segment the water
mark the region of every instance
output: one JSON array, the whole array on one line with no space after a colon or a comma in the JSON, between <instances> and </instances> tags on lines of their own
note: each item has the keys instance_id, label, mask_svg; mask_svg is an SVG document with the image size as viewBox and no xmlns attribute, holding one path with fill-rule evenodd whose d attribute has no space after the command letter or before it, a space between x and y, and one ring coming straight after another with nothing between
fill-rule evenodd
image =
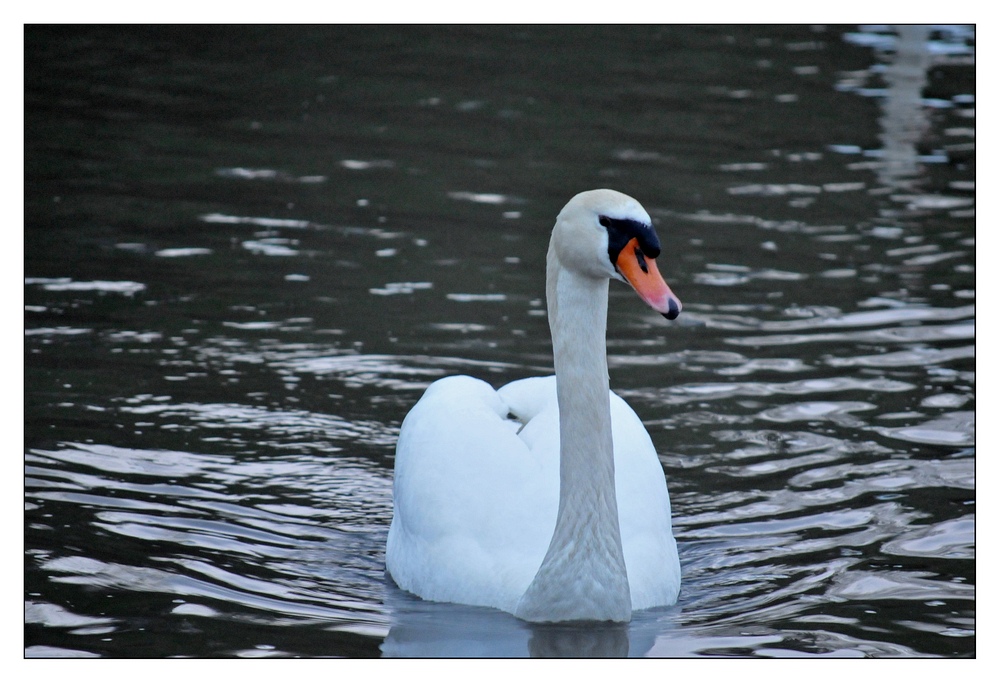
<instances>
[{"instance_id":1,"label":"water","mask_svg":"<svg viewBox=\"0 0 1000 683\"><path fill-rule=\"evenodd\" d=\"M622 27L400 28L29 28L25 35L25 653L30 656L545 655L968 656L975 651L975 399L974 34L963 27ZM402 418L427 384L443 374L471 373L497 385L552 368L544 304L544 255L553 217L573 193L605 185L635 195L652 214L665 247L660 268L685 305L680 319L669 323L613 282L608 336L612 385L645 420L668 478L684 577L678 605L638 614L628 628L530 627L493 610L421 602L397 590L383 573L395 441Z\"/></svg>"}]
</instances>

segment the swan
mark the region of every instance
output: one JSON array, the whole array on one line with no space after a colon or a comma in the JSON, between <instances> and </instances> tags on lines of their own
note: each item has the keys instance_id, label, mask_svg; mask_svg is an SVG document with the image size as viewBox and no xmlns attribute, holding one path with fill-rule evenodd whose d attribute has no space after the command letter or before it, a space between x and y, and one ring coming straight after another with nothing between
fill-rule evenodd
<instances>
[{"instance_id":1,"label":"swan","mask_svg":"<svg viewBox=\"0 0 1000 683\"><path fill-rule=\"evenodd\" d=\"M632 409L609 388L606 337L609 279L627 281L646 304L672 321L682 306L657 270L660 243L648 214L634 198L609 189L577 193L558 214L547 253L546 293L555 375L517 380L495 391L487 382L467 376L446 377L433 382L406 416L400 428L394 464L393 513L386 545L386 568L397 586L426 600L498 608L528 622L597 621L628 622L634 610L675 604L680 587L680 568L671 526L670 503L664 475L649 435Z\"/></svg>"}]
</instances>

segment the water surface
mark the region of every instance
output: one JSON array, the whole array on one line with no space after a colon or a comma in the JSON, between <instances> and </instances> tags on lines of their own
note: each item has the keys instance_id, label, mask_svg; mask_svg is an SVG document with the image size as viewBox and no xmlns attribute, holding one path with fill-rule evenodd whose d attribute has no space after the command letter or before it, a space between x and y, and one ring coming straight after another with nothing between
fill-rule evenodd
<instances>
[{"instance_id":1,"label":"water surface","mask_svg":"<svg viewBox=\"0 0 1000 683\"><path fill-rule=\"evenodd\" d=\"M966 656L975 654L975 34L963 27L433 27L27 28L25 86L25 653L30 656L622 655L639 656ZM577 191L604 186L631 193L650 211L665 247L659 267L685 305L681 318L669 323L613 282L608 337L612 386L634 407L652 436L668 479L684 578L677 606L638 614L627 628L531 627L493 610L421 602L395 588L384 572L394 448L400 422L428 383L446 374L469 373L498 384L552 370L544 301L544 255L554 215Z\"/></svg>"}]
</instances>

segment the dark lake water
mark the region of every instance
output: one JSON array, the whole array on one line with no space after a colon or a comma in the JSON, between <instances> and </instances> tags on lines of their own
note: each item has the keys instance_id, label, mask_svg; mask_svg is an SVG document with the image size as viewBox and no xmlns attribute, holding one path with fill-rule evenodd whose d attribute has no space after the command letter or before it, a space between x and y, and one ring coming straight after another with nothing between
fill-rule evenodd
<instances>
[{"instance_id":1,"label":"dark lake water","mask_svg":"<svg viewBox=\"0 0 1000 683\"><path fill-rule=\"evenodd\" d=\"M975 655L975 38L971 27L859 27L102 27L25 29L24 431L25 437L25 655L44 657L534 655L726 656L966 656ZM644 203L665 245L659 267L685 306L674 323L646 308L624 285L612 283L608 338L611 384L641 416L659 452L670 490L684 581L677 606L636 614L628 628L532 627L493 610L421 602L395 588L383 571L395 442L400 422L429 382L446 374L469 373L496 384L552 371L544 305L544 257L553 218L571 195L595 187L617 188Z\"/></svg>"}]
</instances>

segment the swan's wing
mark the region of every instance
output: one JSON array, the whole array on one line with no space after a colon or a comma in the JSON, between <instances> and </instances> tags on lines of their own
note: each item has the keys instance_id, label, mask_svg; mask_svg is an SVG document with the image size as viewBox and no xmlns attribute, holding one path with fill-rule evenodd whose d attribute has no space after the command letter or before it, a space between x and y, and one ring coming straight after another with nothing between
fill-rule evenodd
<instances>
[{"instance_id":1,"label":"swan's wing","mask_svg":"<svg viewBox=\"0 0 1000 683\"><path fill-rule=\"evenodd\" d=\"M469 377L461 376L442 379L432 384L404 420L397 445L394 484L394 514L387 545L387 567L399 586L427 599L487 605L509 610L528 584L541 561L553 529L558 498L557 480L545 475L548 468L534 455L506 418L510 408L489 384Z\"/></svg>"}]
</instances>

